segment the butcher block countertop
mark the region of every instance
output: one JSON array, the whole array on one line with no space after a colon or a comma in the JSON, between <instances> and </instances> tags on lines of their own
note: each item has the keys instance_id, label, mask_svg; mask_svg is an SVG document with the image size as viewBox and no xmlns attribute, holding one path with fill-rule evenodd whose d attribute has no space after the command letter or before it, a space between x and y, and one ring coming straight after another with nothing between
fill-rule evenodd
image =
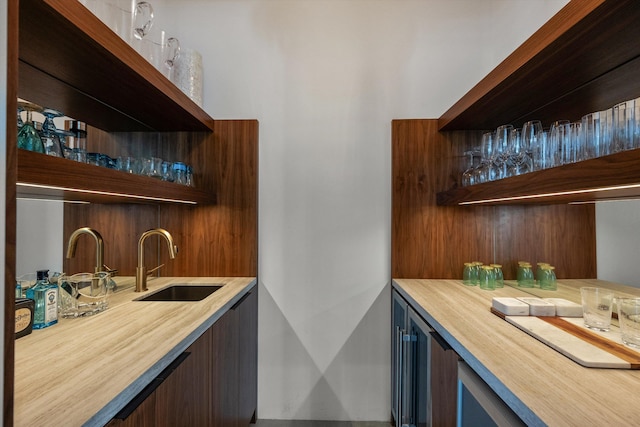
<instances>
[{"instance_id":1,"label":"butcher block countertop","mask_svg":"<svg viewBox=\"0 0 640 427\"><path fill-rule=\"evenodd\" d=\"M458 280L393 279L393 286L411 305L451 346L466 363L529 425L570 426L601 425L637 425L640 415L637 393L640 388L640 370L588 368L582 366L490 312L492 297L513 297L524 296L555 297L580 302L579 289L582 285L612 288L617 296L640 296L640 289L598 280L558 280L558 291L543 291L539 289L523 290L509 286L491 292L464 285Z\"/></svg>"},{"instance_id":2,"label":"butcher block countertop","mask_svg":"<svg viewBox=\"0 0 640 427\"><path fill-rule=\"evenodd\" d=\"M63 426L104 425L218 319L257 284L255 278L180 277L170 278L148 278L148 292L133 293L134 277L115 277L119 290L111 297L108 310L90 317L74 319L60 319L58 324L42 330L35 330L29 335L15 341L15 383L14 420L16 426ZM133 300L174 283L216 283L224 286L200 302L145 302Z\"/></svg>"}]
</instances>

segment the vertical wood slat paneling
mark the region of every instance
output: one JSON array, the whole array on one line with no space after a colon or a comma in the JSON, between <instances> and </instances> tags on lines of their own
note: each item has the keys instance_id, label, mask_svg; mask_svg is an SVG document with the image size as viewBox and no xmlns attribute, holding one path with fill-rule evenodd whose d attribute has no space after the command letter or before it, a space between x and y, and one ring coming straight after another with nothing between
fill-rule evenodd
<instances>
[{"instance_id":1,"label":"vertical wood slat paneling","mask_svg":"<svg viewBox=\"0 0 640 427\"><path fill-rule=\"evenodd\" d=\"M197 185L212 189L219 196L217 204L192 207L171 205L115 204L65 205L64 248L71 232L79 227L88 226L99 230L105 241L105 263L122 275L134 275L137 262L137 242L142 232L159 226L170 231L179 250L177 257L170 261L164 241L151 236L145 246L145 264L149 269L164 262L160 276L257 276L257 199L258 123L254 120L217 120L214 133L174 133L158 136L159 155L176 155L179 159L193 164L198 172L195 179L200 179ZM141 133L132 133L129 139L122 132L111 138L105 134L100 136L94 147L132 153L139 152ZM72 273L83 271L95 264L95 253L91 242L80 242L74 259L65 261L65 271Z\"/></svg>"},{"instance_id":2,"label":"vertical wood slat paneling","mask_svg":"<svg viewBox=\"0 0 640 427\"><path fill-rule=\"evenodd\" d=\"M558 278L596 278L595 213L594 205L495 206L464 207L436 205L436 192L443 188L452 188L461 170L460 153L477 143L477 133L469 132L438 133L436 120L415 120L395 120L392 125L393 190L392 227L392 276L396 278L461 278L463 263L468 261L495 262L502 264L506 279L515 279L517 261L548 262L555 265Z\"/></svg>"},{"instance_id":3,"label":"vertical wood slat paneling","mask_svg":"<svg viewBox=\"0 0 640 427\"><path fill-rule=\"evenodd\" d=\"M15 297L16 253L16 190L17 168L17 133L16 120L18 88L18 34L19 6L18 1L8 1L7 6L7 25L6 29L7 41L7 49L6 53L7 63L6 104L7 125L5 142L6 146L5 199L5 247L4 274L5 282L4 339L3 356L4 364L3 409L3 418L2 425L8 427L13 426L14 365L15 315L14 307Z\"/></svg>"}]
</instances>

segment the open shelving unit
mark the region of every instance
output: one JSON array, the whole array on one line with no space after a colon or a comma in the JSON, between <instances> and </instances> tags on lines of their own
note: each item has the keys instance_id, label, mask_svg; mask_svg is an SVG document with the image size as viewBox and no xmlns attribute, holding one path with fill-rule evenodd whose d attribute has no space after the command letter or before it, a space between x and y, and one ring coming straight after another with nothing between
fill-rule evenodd
<instances>
[{"instance_id":1,"label":"open shelving unit","mask_svg":"<svg viewBox=\"0 0 640 427\"><path fill-rule=\"evenodd\" d=\"M640 97L640 25L640 3L633 0L574 0L568 4L438 119L439 131L474 130L492 130L507 122L519 127L527 120L541 120L544 125L560 119L576 121L589 112L603 110L623 101ZM439 205L454 205L480 202L492 204L517 203L562 203L640 197L640 149L630 151L492 182L444 190L437 195Z\"/></svg>"},{"instance_id":2,"label":"open shelving unit","mask_svg":"<svg viewBox=\"0 0 640 427\"><path fill-rule=\"evenodd\" d=\"M19 77L18 96L40 105L53 107L96 128L109 132L213 132L214 120L123 40L76 0L21 0L19 18ZM98 167L26 152L18 151L18 197L47 197L108 203L117 202L141 202L210 204L216 201L215 195L204 189L193 188Z\"/></svg>"}]
</instances>

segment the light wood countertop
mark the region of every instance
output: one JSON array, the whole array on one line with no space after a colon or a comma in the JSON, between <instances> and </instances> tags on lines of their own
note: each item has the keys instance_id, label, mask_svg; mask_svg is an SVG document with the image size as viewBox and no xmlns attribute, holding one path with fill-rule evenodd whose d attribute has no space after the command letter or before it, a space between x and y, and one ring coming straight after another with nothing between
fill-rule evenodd
<instances>
[{"instance_id":1,"label":"light wood countertop","mask_svg":"<svg viewBox=\"0 0 640 427\"><path fill-rule=\"evenodd\" d=\"M579 287L584 286L611 287L618 296L632 295L640 297L640 289L596 280L559 280L558 291L543 291L534 288L530 293L510 286L492 291L485 291L475 287L464 286L461 281L447 280L394 279L393 286L414 308L451 346L465 361L528 425L571 426L600 425L636 425L640 419L640 407L637 403L636 393L640 384L640 371L631 370L586 368L578 364L490 312L492 297L506 297L527 296L534 293L541 297L559 297L579 302Z\"/></svg>"},{"instance_id":2,"label":"light wood countertop","mask_svg":"<svg viewBox=\"0 0 640 427\"><path fill-rule=\"evenodd\" d=\"M52 425L59 426L104 425L194 341L256 284L256 278L222 278L200 277L148 278L148 292L135 293L132 286L135 279L131 277L115 277L119 290L109 299L109 309L92 317L73 319L60 319L58 324L38 331L15 341L15 382L14 421L16 426ZM196 302L142 302L133 300L173 283L210 283L223 284L222 288L203 300Z\"/></svg>"}]
</instances>

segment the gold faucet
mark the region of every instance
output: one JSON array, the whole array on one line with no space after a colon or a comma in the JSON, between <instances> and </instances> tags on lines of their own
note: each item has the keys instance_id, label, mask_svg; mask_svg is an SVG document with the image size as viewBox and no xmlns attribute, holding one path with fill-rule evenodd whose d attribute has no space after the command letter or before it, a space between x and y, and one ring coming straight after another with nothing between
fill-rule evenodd
<instances>
[{"instance_id":1,"label":"gold faucet","mask_svg":"<svg viewBox=\"0 0 640 427\"><path fill-rule=\"evenodd\" d=\"M171 259L175 258L177 252L177 248L174 244L171 234L167 231L160 228L145 231L141 236L138 243L138 265L136 269L136 281L135 292L142 292L147 290L146 281L147 283L147 271L144 265L144 242L147 237L153 235L158 235L164 237L168 245L169 255ZM158 267L150 271L155 271Z\"/></svg>"},{"instance_id":2,"label":"gold faucet","mask_svg":"<svg viewBox=\"0 0 640 427\"><path fill-rule=\"evenodd\" d=\"M103 270L104 260L104 243L101 235L96 231L88 227L82 227L74 231L69 238L67 250L66 258L69 259L74 257L79 236L83 234L89 234L94 238L96 245L96 259L95 274Z\"/></svg>"}]
</instances>

